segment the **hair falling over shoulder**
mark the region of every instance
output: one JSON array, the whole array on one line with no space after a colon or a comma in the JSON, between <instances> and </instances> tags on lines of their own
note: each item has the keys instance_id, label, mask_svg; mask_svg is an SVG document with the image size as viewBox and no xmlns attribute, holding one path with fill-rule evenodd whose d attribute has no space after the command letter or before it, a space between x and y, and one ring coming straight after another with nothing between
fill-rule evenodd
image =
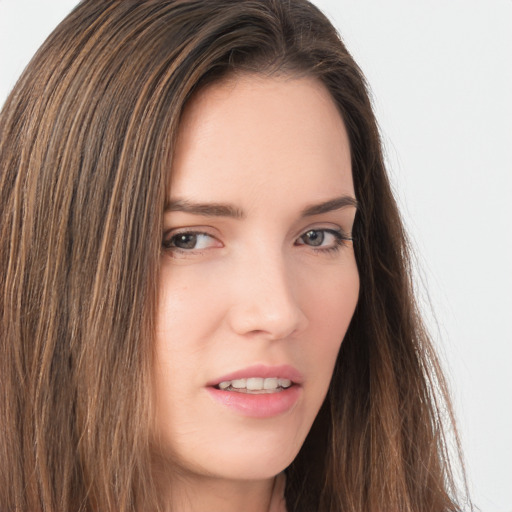
<instances>
[{"instance_id":1,"label":"hair falling over shoulder","mask_svg":"<svg viewBox=\"0 0 512 512\"><path fill-rule=\"evenodd\" d=\"M148 0L144 1L84 0L54 31L34 57L9 96L0 116L0 461L0 510L22 512L126 512L163 510L153 472L150 437L152 345L163 206L176 133L185 103L198 88L233 73L308 75L319 79L328 88L346 124L351 146L354 185L359 204L354 236L361 291L357 308L339 355L328 396L298 457L287 470L286 502L289 512L449 512L463 507L451 466L450 438L454 440L457 463L460 451L446 385L428 336L422 325L413 295L407 240L385 170L379 135L363 75L328 20L307 0Z\"/></svg>"}]
</instances>

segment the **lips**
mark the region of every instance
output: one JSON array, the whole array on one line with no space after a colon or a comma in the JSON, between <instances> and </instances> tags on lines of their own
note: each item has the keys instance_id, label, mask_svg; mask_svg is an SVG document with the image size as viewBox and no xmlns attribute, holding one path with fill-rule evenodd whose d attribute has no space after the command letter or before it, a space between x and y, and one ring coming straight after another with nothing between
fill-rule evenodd
<instances>
[{"instance_id":1,"label":"lips","mask_svg":"<svg viewBox=\"0 0 512 512\"><path fill-rule=\"evenodd\" d=\"M299 371L288 365L275 366L255 365L220 377L207 384L207 391L215 401L236 414L252 418L264 419L279 416L293 409L302 394L302 388L303 378Z\"/></svg>"}]
</instances>

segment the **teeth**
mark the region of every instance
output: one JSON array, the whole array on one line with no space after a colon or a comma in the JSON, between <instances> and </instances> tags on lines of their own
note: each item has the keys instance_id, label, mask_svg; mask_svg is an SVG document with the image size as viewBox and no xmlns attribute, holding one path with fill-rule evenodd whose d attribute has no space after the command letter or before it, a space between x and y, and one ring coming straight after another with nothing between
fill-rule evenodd
<instances>
[{"instance_id":1,"label":"teeth","mask_svg":"<svg viewBox=\"0 0 512 512\"><path fill-rule=\"evenodd\" d=\"M275 378L266 378L268 379L264 379L263 385L263 389L276 389L279 385L279 379Z\"/></svg>"},{"instance_id":2,"label":"teeth","mask_svg":"<svg viewBox=\"0 0 512 512\"><path fill-rule=\"evenodd\" d=\"M231 381L231 386L236 389L239 389L246 388L246 379L239 379Z\"/></svg>"},{"instance_id":3,"label":"teeth","mask_svg":"<svg viewBox=\"0 0 512 512\"><path fill-rule=\"evenodd\" d=\"M248 378L247 381L246 386L248 390L262 390L264 387L264 379L262 378Z\"/></svg>"},{"instance_id":4,"label":"teeth","mask_svg":"<svg viewBox=\"0 0 512 512\"><path fill-rule=\"evenodd\" d=\"M292 385L291 380L287 379L252 377L254 378L242 379L237 379L230 381L223 381L217 386L222 390L230 390L230 388L235 390L254 391L266 391L270 392L288 388Z\"/></svg>"}]
</instances>

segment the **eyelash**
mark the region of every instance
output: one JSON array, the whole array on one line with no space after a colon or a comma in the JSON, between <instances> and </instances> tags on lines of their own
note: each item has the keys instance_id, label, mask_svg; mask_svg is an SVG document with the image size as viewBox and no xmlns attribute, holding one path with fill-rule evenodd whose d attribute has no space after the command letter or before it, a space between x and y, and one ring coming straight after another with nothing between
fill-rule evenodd
<instances>
[{"instance_id":1,"label":"eyelash","mask_svg":"<svg viewBox=\"0 0 512 512\"><path fill-rule=\"evenodd\" d=\"M316 229L308 229L298 237L294 244L296 246L305 246L310 248L316 253L323 253L325 254L338 252L342 246L349 242L353 242L353 238L349 236L340 230L324 228L320 228ZM164 237L162 244L163 250L183 255L192 254L201 254L204 249L196 249L194 248L186 249L178 247L173 244L177 237L182 236L204 236L215 239L215 237L208 233L200 231L192 231L194 230L175 233L167 239ZM327 247L316 246L303 243L296 243L308 234L313 232L318 233L323 233L324 238L326 233L334 236L334 244Z\"/></svg>"}]
</instances>

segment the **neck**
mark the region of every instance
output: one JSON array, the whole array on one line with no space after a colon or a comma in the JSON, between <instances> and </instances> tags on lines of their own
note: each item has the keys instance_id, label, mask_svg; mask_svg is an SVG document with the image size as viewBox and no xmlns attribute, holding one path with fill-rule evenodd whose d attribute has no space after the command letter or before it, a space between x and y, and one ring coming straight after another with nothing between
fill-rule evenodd
<instances>
[{"instance_id":1,"label":"neck","mask_svg":"<svg viewBox=\"0 0 512 512\"><path fill-rule=\"evenodd\" d=\"M198 480L197 475L192 481L184 475L173 480L172 490L169 491L169 511L192 512L202 512L206 510L218 512L264 512L271 510L272 495L274 490L275 478L258 481L243 481L223 480L214 478L202 477Z\"/></svg>"}]
</instances>

